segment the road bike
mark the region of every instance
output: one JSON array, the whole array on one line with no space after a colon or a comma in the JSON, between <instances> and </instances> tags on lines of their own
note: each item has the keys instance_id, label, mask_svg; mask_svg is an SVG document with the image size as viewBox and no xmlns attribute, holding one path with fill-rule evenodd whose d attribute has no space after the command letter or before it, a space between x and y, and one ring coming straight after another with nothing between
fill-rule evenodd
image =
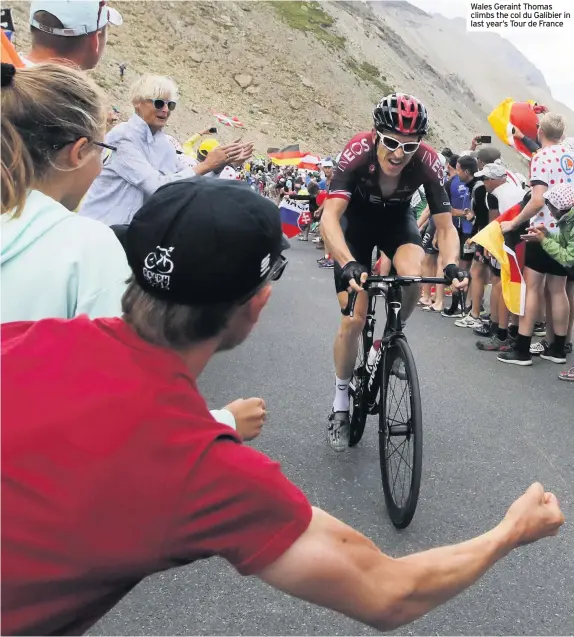
<instances>
[{"instance_id":1,"label":"road bike","mask_svg":"<svg viewBox=\"0 0 574 637\"><path fill-rule=\"evenodd\" d=\"M360 338L358 355L350 386L350 447L359 443L363 435L368 415L379 414L378 436L381 476L386 506L391 520L397 528L406 528L412 520L417 506L421 479L423 450L422 411L418 377L414 358L403 330L401 315L403 287L422 283L439 284L449 284L444 278L385 276L369 276L363 286L368 296L368 309L365 325ZM374 341L376 303L379 296L385 296L386 312L386 324L380 341ZM348 304L342 311L344 315L352 316L358 293L352 292L349 296Z\"/></svg>"}]
</instances>

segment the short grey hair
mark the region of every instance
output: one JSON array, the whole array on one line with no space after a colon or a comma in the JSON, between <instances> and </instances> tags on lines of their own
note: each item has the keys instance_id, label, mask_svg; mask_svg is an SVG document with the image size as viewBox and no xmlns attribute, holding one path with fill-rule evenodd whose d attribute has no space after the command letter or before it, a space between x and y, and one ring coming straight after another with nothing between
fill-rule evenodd
<instances>
[{"instance_id":1,"label":"short grey hair","mask_svg":"<svg viewBox=\"0 0 574 637\"><path fill-rule=\"evenodd\" d=\"M183 350L190 346L217 336L225 329L237 305L229 303L222 303L206 306L187 306L156 298L143 289L132 275L128 281L128 286L122 298L123 318L141 338L152 344L177 350Z\"/></svg>"},{"instance_id":2,"label":"short grey hair","mask_svg":"<svg viewBox=\"0 0 574 637\"><path fill-rule=\"evenodd\" d=\"M179 97L177 85L171 78L165 76L153 75L148 75L143 76L131 85L130 90L130 99L134 105L145 100L154 99L161 99L173 101L177 101Z\"/></svg>"},{"instance_id":3,"label":"short grey hair","mask_svg":"<svg viewBox=\"0 0 574 637\"><path fill-rule=\"evenodd\" d=\"M561 115L554 113L545 113L540 120L540 129L550 141L554 141L559 142L563 137L565 130L565 120Z\"/></svg>"}]
</instances>

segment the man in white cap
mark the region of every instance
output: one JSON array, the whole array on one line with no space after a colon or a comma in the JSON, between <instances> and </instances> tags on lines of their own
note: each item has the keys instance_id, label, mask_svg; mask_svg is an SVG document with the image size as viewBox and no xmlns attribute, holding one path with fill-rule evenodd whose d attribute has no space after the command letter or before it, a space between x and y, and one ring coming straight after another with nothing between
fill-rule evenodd
<instances>
[{"instance_id":1,"label":"man in white cap","mask_svg":"<svg viewBox=\"0 0 574 637\"><path fill-rule=\"evenodd\" d=\"M493 221L500 215L505 213L522 202L525 194L521 186L509 177L507 168L498 160L484 166L479 172L475 173L475 178L481 179L491 202L496 202L496 208L490 203L489 208L489 221ZM485 340L481 340L476 343L477 348L482 351L509 351L512 347L509 337L508 328L510 314L502 295L501 272L501 264L491 255L488 265L491 276L492 290L490 299L491 323L489 327L490 337Z\"/></svg>"},{"instance_id":2,"label":"man in white cap","mask_svg":"<svg viewBox=\"0 0 574 637\"><path fill-rule=\"evenodd\" d=\"M122 18L118 11L108 6L104 0L35 0L30 5L30 18L32 49L28 55L20 55L22 62L27 66L52 61L70 62L85 70L92 69L99 63L106 47L108 25L118 26L122 24Z\"/></svg>"}]
</instances>

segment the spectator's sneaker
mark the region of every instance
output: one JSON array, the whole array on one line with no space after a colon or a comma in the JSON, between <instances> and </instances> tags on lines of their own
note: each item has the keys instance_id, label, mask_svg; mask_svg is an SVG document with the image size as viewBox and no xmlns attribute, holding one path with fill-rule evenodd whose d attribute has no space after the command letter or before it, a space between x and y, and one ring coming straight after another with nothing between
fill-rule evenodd
<instances>
[{"instance_id":1,"label":"spectator's sneaker","mask_svg":"<svg viewBox=\"0 0 574 637\"><path fill-rule=\"evenodd\" d=\"M449 318L459 318L463 316L463 315L459 307L455 308L450 308L446 309L441 312L441 316Z\"/></svg>"},{"instance_id":2,"label":"spectator's sneaker","mask_svg":"<svg viewBox=\"0 0 574 637\"><path fill-rule=\"evenodd\" d=\"M319 267L323 269L333 269L334 267L334 261L331 259L324 259L320 264L319 262Z\"/></svg>"},{"instance_id":3,"label":"spectator's sneaker","mask_svg":"<svg viewBox=\"0 0 574 637\"><path fill-rule=\"evenodd\" d=\"M549 344L544 340L536 343L532 343L529 350L532 355L538 356L546 352L549 346Z\"/></svg>"},{"instance_id":4,"label":"spectator's sneaker","mask_svg":"<svg viewBox=\"0 0 574 637\"><path fill-rule=\"evenodd\" d=\"M323 250L324 250L324 243L322 240L316 243L316 249Z\"/></svg>"},{"instance_id":5,"label":"spectator's sneaker","mask_svg":"<svg viewBox=\"0 0 574 637\"><path fill-rule=\"evenodd\" d=\"M558 377L560 380L574 382L574 367L573 367L568 370L563 371L558 374Z\"/></svg>"},{"instance_id":6,"label":"spectator's sneaker","mask_svg":"<svg viewBox=\"0 0 574 637\"><path fill-rule=\"evenodd\" d=\"M479 327L473 328L473 333L479 336L484 337L488 337L492 335L492 328L490 323L488 323L482 322L482 323Z\"/></svg>"},{"instance_id":7,"label":"spectator's sneaker","mask_svg":"<svg viewBox=\"0 0 574 637\"><path fill-rule=\"evenodd\" d=\"M478 328L482 326L481 319L473 317L470 313L468 315L454 322L454 324L459 327L466 328Z\"/></svg>"},{"instance_id":8,"label":"spectator's sneaker","mask_svg":"<svg viewBox=\"0 0 574 637\"><path fill-rule=\"evenodd\" d=\"M313 243L320 243L322 242L322 238L320 237L321 236L317 237L313 239L312 240Z\"/></svg>"},{"instance_id":9,"label":"spectator's sneaker","mask_svg":"<svg viewBox=\"0 0 574 637\"><path fill-rule=\"evenodd\" d=\"M479 350L484 351L509 351L510 347L507 341L501 341L495 334L488 339L483 341L477 341L476 346Z\"/></svg>"},{"instance_id":10,"label":"spectator's sneaker","mask_svg":"<svg viewBox=\"0 0 574 637\"><path fill-rule=\"evenodd\" d=\"M545 352L540 354L540 358L546 360L559 364L564 364L566 361L566 356L560 353L556 352L553 344L548 347L548 348Z\"/></svg>"},{"instance_id":11,"label":"spectator's sneaker","mask_svg":"<svg viewBox=\"0 0 574 637\"><path fill-rule=\"evenodd\" d=\"M571 342L568 343L567 342L564 349L566 354L568 354L572 353L573 349L573 343Z\"/></svg>"},{"instance_id":12,"label":"spectator's sneaker","mask_svg":"<svg viewBox=\"0 0 574 637\"><path fill-rule=\"evenodd\" d=\"M546 324L543 322L536 322L534 326L534 328L533 335L539 337L545 337L546 335Z\"/></svg>"},{"instance_id":13,"label":"spectator's sneaker","mask_svg":"<svg viewBox=\"0 0 574 637\"><path fill-rule=\"evenodd\" d=\"M345 450L349 445L349 431L350 421L349 412L333 412L329 415L329 423L327 429L327 442L334 451L341 452Z\"/></svg>"},{"instance_id":14,"label":"spectator's sneaker","mask_svg":"<svg viewBox=\"0 0 574 637\"><path fill-rule=\"evenodd\" d=\"M506 363L523 366L532 366L532 360L530 354L523 355L519 353L516 349L513 349L505 352L502 352L497 356L497 360L501 362Z\"/></svg>"}]
</instances>

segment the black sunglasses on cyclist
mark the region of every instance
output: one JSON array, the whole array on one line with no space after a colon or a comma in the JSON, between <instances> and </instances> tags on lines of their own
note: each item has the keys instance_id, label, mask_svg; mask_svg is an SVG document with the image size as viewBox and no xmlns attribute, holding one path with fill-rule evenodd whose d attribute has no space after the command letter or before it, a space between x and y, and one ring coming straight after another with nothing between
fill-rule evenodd
<instances>
[{"instance_id":1,"label":"black sunglasses on cyclist","mask_svg":"<svg viewBox=\"0 0 574 637\"><path fill-rule=\"evenodd\" d=\"M174 101L168 101L161 99L156 99L152 100L153 104L156 110L162 110L167 103L168 110L171 111L175 110L176 106L176 102Z\"/></svg>"},{"instance_id":2,"label":"black sunglasses on cyclist","mask_svg":"<svg viewBox=\"0 0 574 637\"><path fill-rule=\"evenodd\" d=\"M383 134L377 131L377 134L381 142L386 149L393 152L401 148L405 154L412 154L416 152L420 146L421 141L415 142L407 142L403 143L399 141L393 137Z\"/></svg>"}]
</instances>

